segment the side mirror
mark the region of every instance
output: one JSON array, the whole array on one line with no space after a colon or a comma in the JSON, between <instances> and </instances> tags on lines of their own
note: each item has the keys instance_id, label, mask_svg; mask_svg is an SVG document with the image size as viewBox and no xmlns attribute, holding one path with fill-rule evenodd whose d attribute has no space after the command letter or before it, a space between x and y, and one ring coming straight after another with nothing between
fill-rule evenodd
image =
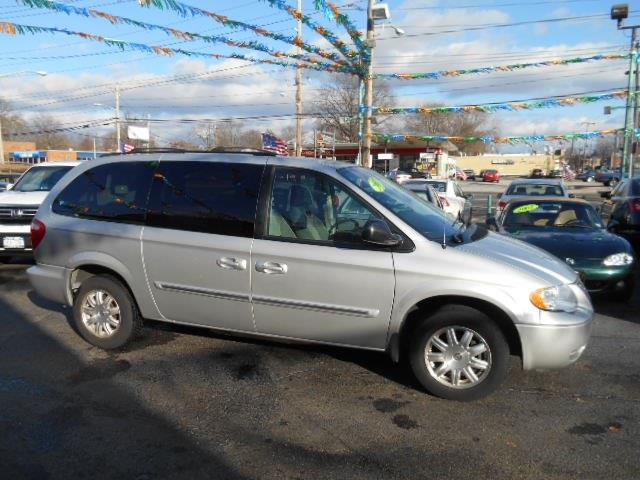
<instances>
[{"instance_id":1,"label":"side mirror","mask_svg":"<svg viewBox=\"0 0 640 480\"><path fill-rule=\"evenodd\" d=\"M491 216L488 216L486 220L486 224L489 229L493 231L498 231L499 229L497 221L495 217Z\"/></svg>"},{"instance_id":2,"label":"side mirror","mask_svg":"<svg viewBox=\"0 0 640 480\"><path fill-rule=\"evenodd\" d=\"M465 199L469 200L473 199L473 194L465 194L463 195Z\"/></svg>"},{"instance_id":3,"label":"side mirror","mask_svg":"<svg viewBox=\"0 0 640 480\"><path fill-rule=\"evenodd\" d=\"M607 191L605 192L600 192L600 194L601 198L610 199L611 197L611 192Z\"/></svg>"},{"instance_id":4,"label":"side mirror","mask_svg":"<svg viewBox=\"0 0 640 480\"><path fill-rule=\"evenodd\" d=\"M388 225L385 221L378 219L374 219L367 222L364 227L362 234L362 238L363 242L375 245L387 247L392 247L400 245L403 241L402 236L392 233Z\"/></svg>"},{"instance_id":5,"label":"side mirror","mask_svg":"<svg viewBox=\"0 0 640 480\"><path fill-rule=\"evenodd\" d=\"M498 193L496 197L498 199L500 199L502 197L502 193Z\"/></svg>"},{"instance_id":6,"label":"side mirror","mask_svg":"<svg viewBox=\"0 0 640 480\"><path fill-rule=\"evenodd\" d=\"M620 223L619 221L614 219L610 219L608 224L607 225L606 229L609 231L613 232L617 231L618 227L619 227Z\"/></svg>"},{"instance_id":7,"label":"side mirror","mask_svg":"<svg viewBox=\"0 0 640 480\"><path fill-rule=\"evenodd\" d=\"M575 194L571 193L568 195L568 198L575 198Z\"/></svg>"}]
</instances>

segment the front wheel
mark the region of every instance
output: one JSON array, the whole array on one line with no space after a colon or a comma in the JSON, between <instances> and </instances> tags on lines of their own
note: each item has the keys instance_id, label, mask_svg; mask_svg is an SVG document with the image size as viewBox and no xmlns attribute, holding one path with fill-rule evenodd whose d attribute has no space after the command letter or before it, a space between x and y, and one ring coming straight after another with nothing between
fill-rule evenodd
<instances>
[{"instance_id":1,"label":"front wheel","mask_svg":"<svg viewBox=\"0 0 640 480\"><path fill-rule=\"evenodd\" d=\"M486 315L470 307L459 305L451 305L444 307L433 315L425 319L412 335L409 354L409 359L413 372L422 385L429 393L445 399L461 401L477 400L494 392L504 380L508 371L509 363L509 347L499 327Z\"/></svg>"},{"instance_id":2,"label":"front wheel","mask_svg":"<svg viewBox=\"0 0 640 480\"><path fill-rule=\"evenodd\" d=\"M632 297L634 292L635 282L633 275L630 275L622 281L623 283L621 287L613 295L613 300L620 302L626 302L630 301Z\"/></svg>"},{"instance_id":3,"label":"front wheel","mask_svg":"<svg viewBox=\"0 0 640 480\"><path fill-rule=\"evenodd\" d=\"M586 182L591 183L595 182L594 181L594 177L590 177L590 176L586 178Z\"/></svg>"},{"instance_id":4,"label":"front wheel","mask_svg":"<svg viewBox=\"0 0 640 480\"><path fill-rule=\"evenodd\" d=\"M612 188L616 186L618 184L618 180L614 178L613 178L606 183L605 182L605 186L608 186Z\"/></svg>"}]
</instances>

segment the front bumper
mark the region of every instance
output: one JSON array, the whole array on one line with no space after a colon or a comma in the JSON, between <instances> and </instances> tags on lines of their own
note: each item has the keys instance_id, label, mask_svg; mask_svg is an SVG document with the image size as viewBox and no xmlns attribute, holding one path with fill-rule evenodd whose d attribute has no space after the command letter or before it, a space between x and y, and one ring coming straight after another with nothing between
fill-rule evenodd
<instances>
[{"instance_id":1,"label":"front bumper","mask_svg":"<svg viewBox=\"0 0 640 480\"><path fill-rule=\"evenodd\" d=\"M40 296L60 304L72 305L68 287L70 271L66 268L41 264L37 264L27 269L27 275L30 282L33 287Z\"/></svg>"},{"instance_id":2,"label":"front bumper","mask_svg":"<svg viewBox=\"0 0 640 480\"><path fill-rule=\"evenodd\" d=\"M586 348L592 329L592 317L580 324L566 325L530 325L520 324L516 325L521 341L523 366L524 370L538 369L542 370L560 368L570 365L578 360Z\"/></svg>"},{"instance_id":3,"label":"front bumper","mask_svg":"<svg viewBox=\"0 0 640 480\"><path fill-rule=\"evenodd\" d=\"M585 286L590 293L597 293L615 290L619 288L618 284L632 274L632 265L627 266L607 267L601 266L590 268L576 268Z\"/></svg>"}]
</instances>

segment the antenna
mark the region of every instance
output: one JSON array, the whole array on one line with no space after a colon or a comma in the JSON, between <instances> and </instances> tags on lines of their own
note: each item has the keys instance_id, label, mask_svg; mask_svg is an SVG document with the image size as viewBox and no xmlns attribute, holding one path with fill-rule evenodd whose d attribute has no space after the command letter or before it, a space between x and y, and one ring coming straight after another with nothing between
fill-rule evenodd
<instances>
[{"instance_id":1,"label":"antenna","mask_svg":"<svg viewBox=\"0 0 640 480\"><path fill-rule=\"evenodd\" d=\"M443 231L442 242L441 246L443 250L446 249L447 245L446 244L446 213L445 215L443 211L442 219Z\"/></svg>"}]
</instances>

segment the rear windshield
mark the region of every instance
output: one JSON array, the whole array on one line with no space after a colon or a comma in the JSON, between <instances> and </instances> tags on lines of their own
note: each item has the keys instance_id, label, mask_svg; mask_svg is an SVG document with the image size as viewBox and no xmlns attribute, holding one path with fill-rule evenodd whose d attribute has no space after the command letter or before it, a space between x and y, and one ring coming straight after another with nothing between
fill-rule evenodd
<instances>
[{"instance_id":1,"label":"rear windshield","mask_svg":"<svg viewBox=\"0 0 640 480\"><path fill-rule=\"evenodd\" d=\"M563 191L560 185L546 184L519 184L517 185L512 185L507 189L506 195L531 196L563 196Z\"/></svg>"},{"instance_id":2,"label":"rear windshield","mask_svg":"<svg viewBox=\"0 0 640 480\"><path fill-rule=\"evenodd\" d=\"M50 191L63 176L73 167L69 166L52 166L50 167L33 167L24 174L11 190L14 191L25 192L44 191Z\"/></svg>"}]
</instances>

